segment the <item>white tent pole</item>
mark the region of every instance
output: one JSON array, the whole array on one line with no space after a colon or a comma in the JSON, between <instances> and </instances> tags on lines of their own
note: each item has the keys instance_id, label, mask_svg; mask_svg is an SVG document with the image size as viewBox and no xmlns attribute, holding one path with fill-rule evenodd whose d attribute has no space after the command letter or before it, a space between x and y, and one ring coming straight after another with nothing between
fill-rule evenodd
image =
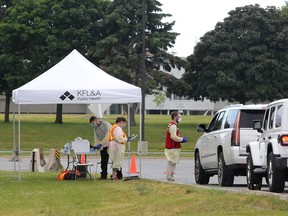
<instances>
[{"instance_id":1,"label":"white tent pole","mask_svg":"<svg viewBox=\"0 0 288 216\"><path fill-rule=\"evenodd\" d=\"M19 158L20 158L20 151L21 153L20 148L20 104L18 104L18 144ZM19 159L18 163L19 167L18 166L19 170L19 182L21 180L20 175L20 168L21 170L20 163L20 159Z\"/></svg>"},{"instance_id":2,"label":"white tent pole","mask_svg":"<svg viewBox=\"0 0 288 216\"><path fill-rule=\"evenodd\" d=\"M17 150L16 149L16 139L15 135L16 137L15 133L16 135L15 129L16 131L15 126L15 107L17 106L14 106L13 109L13 151ZM15 158L17 157L14 157L15 153L14 151L13 154L12 154L14 158L14 172L16 172L16 160Z\"/></svg>"},{"instance_id":3,"label":"white tent pole","mask_svg":"<svg viewBox=\"0 0 288 216\"><path fill-rule=\"evenodd\" d=\"M142 106L141 102L139 103L140 105L139 109L140 119L139 132L140 136L139 137L140 141L142 141Z\"/></svg>"},{"instance_id":4,"label":"white tent pole","mask_svg":"<svg viewBox=\"0 0 288 216\"><path fill-rule=\"evenodd\" d=\"M142 106L140 101L139 105L140 103L140 116L139 114L140 118L140 123L139 130L140 138L140 142L142 142L142 135L141 137L142 133L142 113L141 108ZM139 151L140 155L140 159L139 176L141 179L142 167L142 153L143 143L141 143L140 152ZM139 147L139 140L138 142L138 149Z\"/></svg>"},{"instance_id":5,"label":"white tent pole","mask_svg":"<svg viewBox=\"0 0 288 216\"><path fill-rule=\"evenodd\" d=\"M130 103L127 104L128 108L128 136L130 136ZM129 171L128 172L130 177L130 141L128 141L128 167Z\"/></svg>"}]
</instances>

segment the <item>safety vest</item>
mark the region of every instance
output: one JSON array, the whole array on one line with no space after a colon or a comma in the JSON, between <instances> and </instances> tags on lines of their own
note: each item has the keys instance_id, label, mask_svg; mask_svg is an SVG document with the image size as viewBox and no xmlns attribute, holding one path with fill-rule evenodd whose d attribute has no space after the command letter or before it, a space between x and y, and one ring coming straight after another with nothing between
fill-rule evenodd
<instances>
[{"instance_id":1,"label":"safety vest","mask_svg":"<svg viewBox=\"0 0 288 216\"><path fill-rule=\"evenodd\" d=\"M112 127L110 128L109 137L109 141L110 141L114 140L114 136L113 133L114 129L119 125L117 124L116 124L112 125ZM123 130L123 137L126 137L126 135Z\"/></svg>"},{"instance_id":2,"label":"safety vest","mask_svg":"<svg viewBox=\"0 0 288 216\"><path fill-rule=\"evenodd\" d=\"M116 124L112 125L112 127L110 128L109 137L109 141L115 140L114 139L113 133L114 129L119 125L117 124Z\"/></svg>"},{"instance_id":3,"label":"safety vest","mask_svg":"<svg viewBox=\"0 0 288 216\"><path fill-rule=\"evenodd\" d=\"M173 122L170 122L168 125L166 132L166 143L165 147L166 149L181 148L181 146L180 142L175 142L175 141L171 139L169 130L172 125L177 125ZM180 136L180 132L178 128L177 126L177 128L176 135L179 136Z\"/></svg>"}]
</instances>

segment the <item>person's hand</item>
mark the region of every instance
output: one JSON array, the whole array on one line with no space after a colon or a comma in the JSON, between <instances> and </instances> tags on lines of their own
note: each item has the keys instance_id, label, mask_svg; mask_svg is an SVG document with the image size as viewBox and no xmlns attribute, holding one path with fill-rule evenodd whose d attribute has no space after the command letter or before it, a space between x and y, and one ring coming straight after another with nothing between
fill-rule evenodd
<instances>
[{"instance_id":1,"label":"person's hand","mask_svg":"<svg viewBox=\"0 0 288 216\"><path fill-rule=\"evenodd\" d=\"M100 149L102 146L102 144L97 144L99 145L94 146L94 149Z\"/></svg>"},{"instance_id":2,"label":"person's hand","mask_svg":"<svg viewBox=\"0 0 288 216\"><path fill-rule=\"evenodd\" d=\"M188 140L186 136L184 136L181 143L186 143Z\"/></svg>"}]
</instances>

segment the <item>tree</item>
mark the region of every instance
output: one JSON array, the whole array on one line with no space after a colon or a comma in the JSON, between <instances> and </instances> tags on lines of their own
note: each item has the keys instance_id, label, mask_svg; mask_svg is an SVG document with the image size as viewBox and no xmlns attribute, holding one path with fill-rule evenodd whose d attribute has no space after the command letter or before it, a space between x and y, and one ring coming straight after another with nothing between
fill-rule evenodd
<instances>
[{"instance_id":1,"label":"tree","mask_svg":"<svg viewBox=\"0 0 288 216\"><path fill-rule=\"evenodd\" d=\"M227 100L231 102L237 101L244 104L249 101L257 102L266 100L270 101L288 96L287 86L286 81L288 77L288 20L287 15L274 7L267 7L265 10L257 5L247 5L228 12L230 16L224 19L224 22L217 23L214 30L206 33L195 46L194 53L188 57L188 65L183 79L191 85L193 91L187 92L188 97L198 100L207 98L215 102L219 100Z\"/></svg>"},{"instance_id":2,"label":"tree","mask_svg":"<svg viewBox=\"0 0 288 216\"><path fill-rule=\"evenodd\" d=\"M0 94L5 92L6 98L9 97L9 93L7 91L7 84L5 81L4 77L5 73L3 67L2 68L0 63ZM0 0L0 22L3 21L6 16L7 13L6 12L7 8L11 6L11 0ZM9 122L9 112L7 115L5 112L4 118L4 122ZM9 110L10 102L9 100L8 104L6 99L5 108ZM2 49L3 47L1 43L0 44L0 53L2 53Z\"/></svg>"},{"instance_id":3,"label":"tree","mask_svg":"<svg viewBox=\"0 0 288 216\"><path fill-rule=\"evenodd\" d=\"M0 55L0 74L3 74L4 80L7 85L7 92L11 95L11 90L18 87L28 81L47 70L58 62L74 49L76 49L83 54L87 54L90 47L94 46L101 36L101 30L99 26L99 21L103 18L104 10L108 2L100 0L88 0L84 1L70 0L55 1L51 0L15 0L12 5L7 10L7 16L0 22L0 41L3 46ZM57 108L56 123L62 123L62 107L60 104ZM6 109L5 113L10 111Z\"/></svg>"},{"instance_id":4,"label":"tree","mask_svg":"<svg viewBox=\"0 0 288 216\"><path fill-rule=\"evenodd\" d=\"M32 35L33 29L30 25L26 23L27 28L24 28L23 22L14 23L15 19L10 20L10 22L6 22L11 18L11 13L16 17L23 17L27 18L27 13L21 14L17 14L15 10L12 9L14 4L16 4L15 0L12 5L10 1L1 1L1 9L0 32L0 71L1 81L0 90L4 93L6 97L5 114L5 122L9 122L9 109L11 94L12 89L22 84L25 80L29 79L29 74L33 73L33 67L31 67L31 59L27 58L30 50L29 47L33 45L27 40L30 35ZM35 6L34 2L31 2L31 6L30 9ZM28 4L28 1L23 1L23 4ZM34 31L35 36L38 32Z\"/></svg>"},{"instance_id":5,"label":"tree","mask_svg":"<svg viewBox=\"0 0 288 216\"><path fill-rule=\"evenodd\" d=\"M166 100L166 96L164 92L162 91L160 92L157 93L159 94L154 94L154 97L153 102L157 105L155 106L160 108L163 107L163 103L164 104ZM161 109L161 113L162 115L162 111Z\"/></svg>"},{"instance_id":6,"label":"tree","mask_svg":"<svg viewBox=\"0 0 288 216\"><path fill-rule=\"evenodd\" d=\"M285 0L285 4L284 7L283 5L281 9L283 13L288 14L288 2L286 1Z\"/></svg>"},{"instance_id":7,"label":"tree","mask_svg":"<svg viewBox=\"0 0 288 216\"><path fill-rule=\"evenodd\" d=\"M11 0L0 0L0 20L3 20L4 19L6 15L6 11L8 7L10 7L12 3Z\"/></svg>"},{"instance_id":8,"label":"tree","mask_svg":"<svg viewBox=\"0 0 288 216\"><path fill-rule=\"evenodd\" d=\"M52 58L49 59L53 62L53 65L63 58L70 52L74 49L76 49L83 54L87 54L90 47L95 45L95 44L101 37L101 29L99 25L99 21L103 18L104 13L104 9L108 3L104 1L96 0L80 1L75 0L63 1L48 1L51 5L52 11L48 11L54 15L48 18L52 30L48 36L47 39L49 46L47 51ZM62 104L57 104L56 116L55 123L62 123Z\"/></svg>"},{"instance_id":9,"label":"tree","mask_svg":"<svg viewBox=\"0 0 288 216\"><path fill-rule=\"evenodd\" d=\"M164 102L165 104L166 99L166 95L162 92L157 93L159 94L155 94L155 97L153 101L156 105L156 107L161 107Z\"/></svg>"},{"instance_id":10,"label":"tree","mask_svg":"<svg viewBox=\"0 0 288 216\"><path fill-rule=\"evenodd\" d=\"M145 79L141 81L141 62L142 42L141 38L142 22L142 5L140 0L133 0L129 1L121 0L114 0L108 7L106 11L106 15L102 22L103 34L104 38L96 43L95 49L90 50L101 68L110 74L122 80L141 87L142 82L145 82L145 94L151 94L160 90L164 90L168 93L180 94L189 88L189 85L169 74L160 70L163 66L164 70L169 71L177 66L180 69L186 62L180 58L167 53L168 48L172 47L178 34L171 31L174 23L162 22L162 19L172 15L161 13L161 3L155 0L151 0L147 1L147 23L145 27L146 35L146 70ZM133 104L131 114L131 125L135 125L134 113L137 106Z\"/></svg>"}]
</instances>

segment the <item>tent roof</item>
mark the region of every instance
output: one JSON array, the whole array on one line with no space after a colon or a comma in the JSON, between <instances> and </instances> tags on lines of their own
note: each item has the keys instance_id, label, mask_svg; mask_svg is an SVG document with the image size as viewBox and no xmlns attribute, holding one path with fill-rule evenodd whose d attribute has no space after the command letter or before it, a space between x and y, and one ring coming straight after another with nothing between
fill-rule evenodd
<instances>
[{"instance_id":1,"label":"tent roof","mask_svg":"<svg viewBox=\"0 0 288 216\"><path fill-rule=\"evenodd\" d=\"M76 50L73 50L70 54L57 64L44 73L22 86L14 90L13 89L12 97L13 103L18 104L80 104L103 103L111 103L115 104L130 103L136 103L141 102L141 89L135 86L118 79L108 74L90 62Z\"/></svg>"}]
</instances>

